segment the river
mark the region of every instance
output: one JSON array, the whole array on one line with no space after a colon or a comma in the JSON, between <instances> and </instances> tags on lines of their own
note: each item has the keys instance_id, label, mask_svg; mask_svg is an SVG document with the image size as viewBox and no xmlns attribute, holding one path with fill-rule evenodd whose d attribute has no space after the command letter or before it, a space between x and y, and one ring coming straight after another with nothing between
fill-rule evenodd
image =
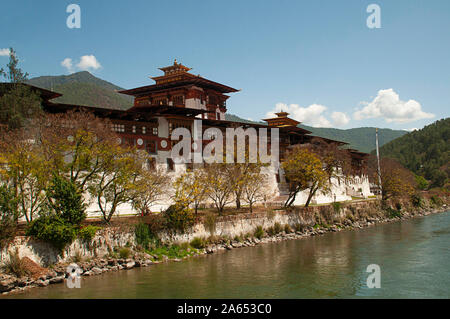
<instances>
[{"instance_id":1,"label":"river","mask_svg":"<svg viewBox=\"0 0 450 319\"><path fill-rule=\"evenodd\" d=\"M18 298L450 298L450 211L443 213L375 226L363 229L330 233L320 236L231 250L193 258L179 262L163 263L144 268L108 273L92 277L82 277L81 288L68 288L63 284L57 284L42 288L35 288L7 297ZM381 288L368 288L366 282L369 275L366 271L369 264L379 264L381 272Z\"/></svg>"}]
</instances>

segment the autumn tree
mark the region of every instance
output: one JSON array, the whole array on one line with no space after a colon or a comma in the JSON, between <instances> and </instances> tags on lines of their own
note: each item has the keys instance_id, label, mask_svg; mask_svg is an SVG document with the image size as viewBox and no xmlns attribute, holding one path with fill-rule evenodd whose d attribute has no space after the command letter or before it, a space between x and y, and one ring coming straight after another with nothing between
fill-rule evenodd
<instances>
[{"instance_id":1,"label":"autumn tree","mask_svg":"<svg viewBox=\"0 0 450 319\"><path fill-rule=\"evenodd\" d=\"M13 48L10 48L9 61L6 70L2 68L0 70L0 77L4 77L9 83L1 87L0 88L0 122L7 126L10 129L16 129L22 127L33 117L41 112L41 99L38 93L30 87L23 84L28 79L28 73L24 72L18 67L19 61L16 53Z\"/></svg>"},{"instance_id":2,"label":"autumn tree","mask_svg":"<svg viewBox=\"0 0 450 319\"><path fill-rule=\"evenodd\" d=\"M380 160L381 178L382 199L386 200L393 197L406 196L413 194L416 183L415 178L413 173L401 165L400 163L393 159L387 158L383 158ZM372 155L369 159L368 167L369 171L369 178L372 183L379 185L376 157Z\"/></svg>"},{"instance_id":3,"label":"autumn tree","mask_svg":"<svg viewBox=\"0 0 450 319\"><path fill-rule=\"evenodd\" d=\"M250 212L253 212L253 208L254 204L261 201L265 201L266 197L268 194L268 180L267 175L263 173L259 170L252 170L248 172L247 171L246 182L243 187L244 201L249 204Z\"/></svg>"},{"instance_id":4,"label":"autumn tree","mask_svg":"<svg viewBox=\"0 0 450 319\"><path fill-rule=\"evenodd\" d=\"M131 201L133 192L135 189L135 184L139 176L144 165L139 155L139 153L135 148L116 145L115 147L112 146L104 152L101 158L101 171L97 173L88 188L90 193L97 201L98 206L102 214L105 221L109 222L115 213L119 205Z\"/></svg>"},{"instance_id":5,"label":"autumn tree","mask_svg":"<svg viewBox=\"0 0 450 319\"><path fill-rule=\"evenodd\" d=\"M342 149L338 143L333 141L327 141L322 138L313 138L310 143L306 144L300 147L306 147L311 151L319 158L322 163L324 171L327 175L330 182L332 177L338 178L342 175L346 176L352 174L351 157L349 151L346 149Z\"/></svg>"},{"instance_id":6,"label":"autumn tree","mask_svg":"<svg viewBox=\"0 0 450 319\"><path fill-rule=\"evenodd\" d=\"M72 182L77 184L83 192L89 184L106 167L103 167L107 162L103 160L117 147L118 136L111 130L111 123L107 120L95 117L92 113L84 111L70 111L66 113L54 114L50 114L36 118L33 122L34 137L41 148L48 166L57 173L66 175Z\"/></svg>"},{"instance_id":7,"label":"autumn tree","mask_svg":"<svg viewBox=\"0 0 450 319\"><path fill-rule=\"evenodd\" d=\"M141 212L142 215L148 215L151 211L151 207L164 197L168 190L170 183L170 179L164 171L160 169L150 170L147 168L142 168L133 185L130 192L131 201L133 208Z\"/></svg>"},{"instance_id":8,"label":"autumn tree","mask_svg":"<svg viewBox=\"0 0 450 319\"><path fill-rule=\"evenodd\" d=\"M233 199L232 196L235 189L235 182L230 177L227 167L228 164L222 163L213 163L211 164L205 164L205 171L206 175L205 182L208 186L208 196L214 203L218 211L219 215L222 215L225 206L231 203Z\"/></svg>"},{"instance_id":9,"label":"autumn tree","mask_svg":"<svg viewBox=\"0 0 450 319\"><path fill-rule=\"evenodd\" d=\"M295 147L287 155L287 157L281 166L284 171L285 176L289 186L289 196L285 203L286 207L293 204L298 193L305 190L309 190L305 207L309 206L311 200L318 190L326 193L329 189L329 180L327 172L324 170L324 166L319 157L307 148Z\"/></svg>"},{"instance_id":10,"label":"autumn tree","mask_svg":"<svg viewBox=\"0 0 450 319\"><path fill-rule=\"evenodd\" d=\"M174 184L175 191L174 200L182 206L187 207L193 205L195 213L197 215L200 204L204 202L207 197L209 193L209 188L208 175L206 171L200 168L193 170L189 170L178 178L176 180Z\"/></svg>"}]
</instances>

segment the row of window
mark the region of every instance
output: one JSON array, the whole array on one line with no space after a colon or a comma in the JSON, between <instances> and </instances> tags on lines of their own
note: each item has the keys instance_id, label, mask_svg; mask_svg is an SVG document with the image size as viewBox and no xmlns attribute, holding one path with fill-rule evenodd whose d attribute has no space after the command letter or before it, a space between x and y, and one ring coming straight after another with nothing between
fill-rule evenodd
<instances>
[{"instance_id":1,"label":"row of window","mask_svg":"<svg viewBox=\"0 0 450 319\"><path fill-rule=\"evenodd\" d=\"M174 123L170 122L169 125L169 135L171 135L173 130L175 130L177 128L185 128L191 131L191 124L178 123Z\"/></svg>"},{"instance_id":2,"label":"row of window","mask_svg":"<svg viewBox=\"0 0 450 319\"><path fill-rule=\"evenodd\" d=\"M112 124L111 126L111 130L115 132L122 133L126 132L125 131L125 125L123 124ZM158 135L158 128L156 127L152 127L150 132L151 132L152 135ZM143 134L147 134L147 129L145 126L141 128L142 135ZM132 133L138 133L137 128L136 126L132 126Z\"/></svg>"},{"instance_id":3,"label":"row of window","mask_svg":"<svg viewBox=\"0 0 450 319\"><path fill-rule=\"evenodd\" d=\"M151 127L151 134L154 135L158 135L158 129L157 127L153 127L152 129ZM142 134L147 134L147 129L145 126L141 128ZM137 128L136 126L132 126L132 133L137 133Z\"/></svg>"}]
</instances>

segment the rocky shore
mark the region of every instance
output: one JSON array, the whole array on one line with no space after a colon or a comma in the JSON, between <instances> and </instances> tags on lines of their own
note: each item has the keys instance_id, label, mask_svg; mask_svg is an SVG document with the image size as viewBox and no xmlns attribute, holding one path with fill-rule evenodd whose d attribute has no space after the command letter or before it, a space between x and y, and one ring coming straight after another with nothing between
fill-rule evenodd
<instances>
[{"instance_id":1,"label":"rocky shore","mask_svg":"<svg viewBox=\"0 0 450 319\"><path fill-rule=\"evenodd\" d=\"M440 213L449 209L445 204L442 208L433 210L422 211L417 211L412 213L404 212L401 217L388 218L384 217L367 217L356 221L352 221L347 219L341 223L337 223L327 226L306 227L300 231L293 231L288 233L282 231L273 236L266 235L260 238L252 237L240 240L230 240L223 239L202 249L197 250L190 256L182 259L245 247L251 247L263 244L303 238L320 235L330 232L337 232L345 230L358 229L368 227L378 224L398 221L416 217L429 215L435 213ZM20 292L35 287L45 287L52 284L63 283L69 276L67 269L71 263L67 262L58 264L49 269L43 268L27 258L27 262L31 265L32 275L26 276L19 278L13 275L0 273L0 294L5 295ZM159 263L183 260L176 258L169 258L163 255L162 258L142 252L136 252L129 258L95 258L88 261L77 262L76 264L82 277L98 275L108 272L113 272L121 270L127 270L139 267L147 267Z\"/></svg>"}]
</instances>

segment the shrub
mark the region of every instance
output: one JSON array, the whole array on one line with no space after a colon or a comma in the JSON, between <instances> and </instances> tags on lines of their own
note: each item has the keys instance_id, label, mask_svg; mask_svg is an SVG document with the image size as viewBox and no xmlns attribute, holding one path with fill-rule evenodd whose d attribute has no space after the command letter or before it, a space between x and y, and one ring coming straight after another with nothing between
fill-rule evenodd
<instances>
[{"instance_id":1,"label":"shrub","mask_svg":"<svg viewBox=\"0 0 450 319\"><path fill-rule=\"evenodd\" d=\"M266 229L267 234L270 236L274 236L276 234L273 226L269 227Z\"/></svg>"},{"instance_id":2,"label":"shrub","mask_svg":"<svg viewBox=\"0 0 450 319\"><path fill-rule=\"evenodd\" d=\"M415 180L417 184L417 187L421 190L426 190L429 186L429 184L427 180L423 177L419 175L415 175Z\"/></svg>"},{"instance_id":3,"label":"shrub","mask_svg":"<svg viewBox=\"0 0 450 319\"><path fill-rule=\"evenodd\" d=\"M292 229L290 225L289 224L285 224L284 229L285 233L289 234L290 233L292 232Z\"/></svg>"},{"instance_id":4,"label":"shrub","mask_svg":"<svg viewBox=\"0 0 450 319\"><path fill-rule=\"evenodd\" d=\"M282 230L283 229L280 223L278 222L277 221L274 225L274 230L276 234L280 233Z\"/></svg>"},{"instance_id":5,"label":"shrub","mask_svg":"<svg viewBox=\"0 0 450 319\"><path fill-rule=\"evenodd\" d=\"M262 227L262 225L261 227L260 225L256 227L254 232L254 236L259 239L261 239L264 235L264 231Z\"/></svg>"},{"instance_id":6,"label":"shrub","mask_svg":"<svg viewBox=\"0 0 450 319\"><path fill-rule=\"evenodd\" d=\"M402 204L400 202L396 202L398 203L395 203L396 210L401 211L402 207Z\"/></svg>"},{"instance_id":7,"label":"shrub","mask_svg":"<svg viewBox=\"0 0 450 319\"><path fill-rule=\"evenodd\" d=\"M19 256L18 250L17 249L14 253L10 253L10 257L8 261L4 263L3 267L2 267L5 272L14 275L19 278L30 274L23 261Z\"/></svg>"},{"instance_id":8,"label":"shrub","mask_svg":"<svg viewBox=\"0 0 450 319\"><path fill-rule=\"evenodd\" d=\"M190 209L186 207L179 205L171 205L164 213L165 220L166 226L169 230L178 231L183 233L189 228L193 226L195 222L195 217Z\"/></svg>"},{"instance_id":9,"label":"shrub","mask_svg":"<svg viewBox=\"0 0 450 319\"><path fill-rule=\"evenodd\" d=\"M295 231L297 231L302 232L304 229L305 228L304 225L300 224L301 223L296 223L294 226Z\"/></svg>"},{"instance_id":10,"label":"shrub","mask_svg":"<svg viewBox=\"0 0 450 319\"><path fill-rule=\"evenodd\" d=\"M146 224L142 222L141 222L135 225L135 232L136 242L137 244L143 246L141 247L147 248L152 241L154 237L150 230L149 226Z\"/></svg>"},{"instance_id":11,"label":"shrub","mask_svg":"<svg viewBox=\"0 0 450 319\"><path fill-rule=\"evenodd\" d=\"M64 177L55 175L52 180L50 185L46 190L49 206L56 214L69 223L79 225L86 217L84 200L81 192L77 184Z\"/></svg>"},{"instance_id":12,"label":"shrub","mask_svg":"<svg viewBox=\"0 0 450 319\"><path fill-rule=\"evenodd\" d=\"M14 237L16 233L17 225L18 214L17 207L17 200L14 194L13 189L2 185L0 188L0 249L7 245Z\"/></svg>"},{"instance_id":13,"label":"shrub","mask_svg":"<svg viewBox=\"0 0 450 319\"><path fill-rule=\"evenodd\" d=\"M339 213L341 209L341 203L339 202L333 202L332 205L335 212L335 213Z\"/></svg>"},{"instance_id":14,"label":"shrub","mask_svg":"<svg viewBox=\"0 0 450 319\"><path fill-rule=\"evenodd\" d=\"M424 202L422 197L421 196L417 194L413 194L411 197L411 201L413 206L418 208L422 208L424 206Z\"/></svg>"},{"instance_id":15,"label":"shrub","mask_svg":"<svg viewBox=\"0 0 450 319\"><path fill-rule=\"evenodd\" d=\"M403 216L402 215L402 213L400 211L396 210L393 209L389 207L389 208L386 209L387 215L390 218L394 218Z\"/></svg>"},{"instance_id":16,"label":"shrub","mask_svg":"<svg viewBox=\"0 0 450 319\"><path fill-rule=\"evenodd\" d=\"M430 199L432 204L435 206L441 206L443 203L442 199L436 195L432 195Z\"/></svg>"},{"instance_id":17,"label":"shrub","mask_svg":"<svg viewBox=\"0 0 450 319\"><path fill-rule=\"evenodd\" d=\"M102 228L91 225L87 225L89 226L82 227L78 232L78 237L83 241L89 243L92 241L95 236L97 231Z\"/></svg>"},{"instance_id":18,"label":"shrub","mask_svg":"<svg viewBox=\"0 0 450 319\"><path fill-rule=\"evenodd\" d=\"M131 253L131 252L130 248L126 247L123 247L119 249L119 257L122 259L128 259L130 257Z\"/></svg>"},{"instance_id":19,"label":"shrub","mask_svg":"<svg viewBox=\"0 0 450 319\"><path fill-rule=\"evenodd\" d=\"M56 248L62 251L67 245L71 244L76 237L77 233L76 227L66 222L58 216L46 216L44 215L35 220L30 223L26 231L26 234L36 237L36 238L50 243Z\"/></svg>"},{"instance_id":20,"label":"shrub","mask_svg":"<svg viewBox=\"0 0 450 319\"><path fill-rule=\"evenodd\" d=\"M190 243L190 244L192 247L197 249L201 249L206 247L206 240L202 238L198 237L195 237Z\"/></svg>"},{"instance_id":21,"label":"shrub","mask_svg":"<svg viewBox=\"0 0 450 319\"><path fill-rule=\"evenodd\" d=\"M72 257L71 256L71 261L75 263L77 263L81 262L83 258L82 259L82 255L80 251L78 249Z\"/></svg>"}]
</instances>

